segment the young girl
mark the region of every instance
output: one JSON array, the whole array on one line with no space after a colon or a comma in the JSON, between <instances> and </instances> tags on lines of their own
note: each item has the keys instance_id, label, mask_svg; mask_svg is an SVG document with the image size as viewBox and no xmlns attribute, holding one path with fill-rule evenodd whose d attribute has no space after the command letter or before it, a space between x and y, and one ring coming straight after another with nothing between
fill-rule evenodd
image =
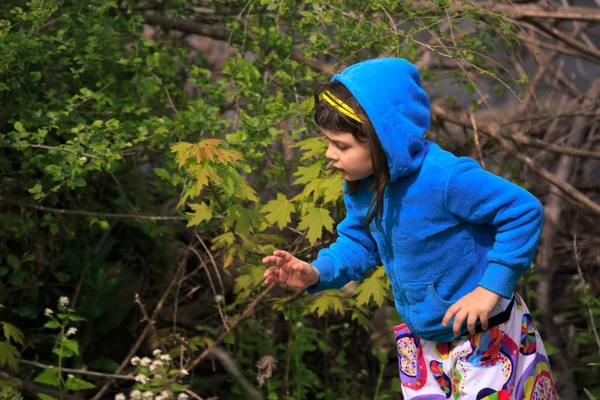
<instances>
[{"instance_id":1,"label":"young girl","mask_svg":"<svg viewBox=\"0 0 600 400\"><path fill-rule=\"evenodd\" d=\"M543 222L543 207L537 199L524 189L486 171L470 158L457 157L424 138L430 122L429 98L422 89L419 73L415 66L402 59L375 59L353 65L316 92L315 120L329 141L326 156L345 179L346 218L337 225L338 238L329 248L321 250L311 265L279 249L262 261L270 266L265 273L265 283L279 282L292 287L306 288L308 293L342 287L350 281L361 279L368 270L382 264L390 279L396 308L405 323L395 328L404 399L553 399L557 397L543 344L523 300L513 291L518 279L530 265L536 249Z\"/></svg>"}]
</instances>

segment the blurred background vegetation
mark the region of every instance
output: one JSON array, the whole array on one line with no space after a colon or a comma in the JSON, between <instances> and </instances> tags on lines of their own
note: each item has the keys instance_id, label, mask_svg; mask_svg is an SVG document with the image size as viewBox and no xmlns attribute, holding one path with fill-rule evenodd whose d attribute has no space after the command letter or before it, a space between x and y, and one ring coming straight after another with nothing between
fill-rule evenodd
<instances>
[{"instance_id":1,"label":"blurred background vegetation","mask_svg":"<svg viewBox=\"0 0 600 400\"><path fill-rule=\"evenodd\" d=\"M432 102L433 125L427 137L450 151L477 159L487 169L525 187L541 199L546 209L546 222L535 264L519 284L548 348L559 393L566 399L600 397L600 273L600 118L600 5L596 2L433 2L285 0L203 1L112 1L6 0L0 6L0 305L0 384L3 398L144 398L401 399L396 353L391 327L401 322L394 310L388 281L380 267L362 281L316 297L279 287L263 287L261 258L275 248L283 248L308 261L335 238L335 224L344 217L341 178L323 172L325 143L311 119L313 87L352 63L375 57L401 57L417 64Z\"/></svg>"}]
</instances>

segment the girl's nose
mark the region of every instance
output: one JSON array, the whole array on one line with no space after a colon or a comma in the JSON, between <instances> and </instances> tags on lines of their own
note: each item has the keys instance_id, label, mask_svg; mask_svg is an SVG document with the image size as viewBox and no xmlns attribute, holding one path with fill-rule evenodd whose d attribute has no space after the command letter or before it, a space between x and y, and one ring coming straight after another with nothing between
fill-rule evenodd
<instances>
[{"instance_id":1,"label":"girl's nose","mask_svg":"<svg viewBox=\"0 0 600 400\"><path fill-rule=\"evenodd\" d=\"M325 157L330 160L335 161L337 160L336 152L335 151L334 146L330 143L325 154Z\"/></svg>"}]
</instances>

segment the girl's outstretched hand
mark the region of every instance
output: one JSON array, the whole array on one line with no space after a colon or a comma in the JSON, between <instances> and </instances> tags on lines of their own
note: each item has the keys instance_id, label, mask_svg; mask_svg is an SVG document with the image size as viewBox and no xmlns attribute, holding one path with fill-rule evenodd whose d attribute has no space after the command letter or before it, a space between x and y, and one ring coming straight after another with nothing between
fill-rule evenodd
<instances>
[{"instance_id":1,"label":"girl's outstretched hand","mask_svg":"<svg viewBox=\"0 0 600 400\"><path fill-rule=\"evenodd\" d=\"M461 328L464 321L467 320L467 327L470 334L473 335L476 333L475 328L478 318L484 330L488 328L488 317L493 308L497 305L501 298L501 296L478 285L476 289L462 297L448 309L442 321L442 326L447 326L454 315L453 332L458 337L461 333Z\"/></svg>"},{"instance_id":2,"label":"girl's outstretched hand","mask_svg":"<svg viewBox=\"0 0 600 400\"><path fill-rule=\"evenodd\" d=\"M265 265L275 264L267 269L264 274L265 280L265 284L269 284L275 282L279 282L291 287L304 288L311 286L319 281L319 274L318 270L307 263L298 259L286 251L276 250L273 255L265 257L262 261Z\"/></svg>"}]
</instances>

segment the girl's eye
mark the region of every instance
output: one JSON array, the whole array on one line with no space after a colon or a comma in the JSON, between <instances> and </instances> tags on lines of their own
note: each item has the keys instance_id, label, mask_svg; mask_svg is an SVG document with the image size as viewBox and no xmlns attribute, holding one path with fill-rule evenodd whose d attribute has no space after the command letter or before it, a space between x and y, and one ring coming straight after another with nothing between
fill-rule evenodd
<instances>
[{"instance_id":1,"label":"girl's eye","mask_svg":"<svg viewBox=\"0 0 600 400\"><path fill-rule=\"evenodd\" d=\"M346 146L340 145L338 144L337 146L340 151L344 151L348 149L348 147Z\"/></svg>"}]
</instances>

